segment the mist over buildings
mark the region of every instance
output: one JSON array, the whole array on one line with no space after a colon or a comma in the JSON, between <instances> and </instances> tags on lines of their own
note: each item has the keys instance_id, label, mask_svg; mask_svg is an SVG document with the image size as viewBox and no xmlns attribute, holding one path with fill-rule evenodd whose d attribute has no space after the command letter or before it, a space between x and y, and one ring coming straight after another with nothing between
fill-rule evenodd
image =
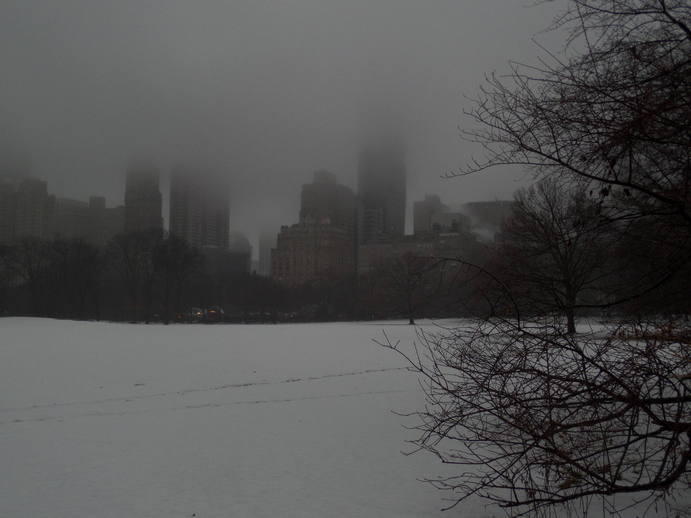
<instances>
[{"instance_id":1,"label":"mist over buildings","mask_svg":"<svg viewBox=\"0 0 691 518\"><path fill-rule=\"evenodd\" d=\"M372 141L394 135L404 143L407 177L408 231L411 227L412 202L429 193L440 193L445 203L509 198L526 174L519 171L499 171L480 176L451 180L440 179L478 151L459 139L457 126L464 123L461 113L487 72L506 70L508 59L528 60L538 52L532 38L547 25L558 8L549 4L537 7L501 0L420 2L416 0L336 1L310 0L250 1L121 0L117 2L5 0L0 7L0 147L5 161L13 161L48 183L48 190L58 196L85 199L92 195L106 196L108 206L123 204L126 168L135 156L153 161L163 174L163 216L168 219L168 174L179 164L193 164L226 177L230 191L230 227L256 238L265 227L275 229L298 220L300 186L311 181L314 170L327 169L355 190L359 152Z\"/></svg>"}]
</instances>

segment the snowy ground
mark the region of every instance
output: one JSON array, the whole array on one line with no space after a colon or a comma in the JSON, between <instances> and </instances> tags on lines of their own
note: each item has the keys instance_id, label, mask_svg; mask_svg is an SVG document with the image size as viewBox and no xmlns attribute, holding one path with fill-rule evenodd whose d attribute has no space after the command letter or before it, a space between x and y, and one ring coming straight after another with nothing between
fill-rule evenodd
<instances>
[{"instance_id":1,"label":"snowy ground","mask_svg":"<svg viewBox=\"0 0 691 518\"><path fill-rule=\"evenodd\" d=\"M504 512L475 499L442 514L443 494L417 479L444 474L444 466L428 454L403 455L416 433L405 428L417 422L393 413L420 409L424 400L415 375L405 370L402 359L372 342L384 333L408 347L415 339L414 327L399 323L280 325L140 325L74 322L43 319L0 318L0 518L309 518L504 517ZM650 515L666 516L664 509Z\"/></svg>"},{"instance_id":2,"label":"snowy ground","mask_svg":"<svg viewBox=\"0 0 691 518\"><path fill-rule=\"evenodd\" d=\"M415 338L411 326L390 324L250 325L134 325L9 318L0 319L0 517L102 518L245 517L257 518L390 517L504 516L475 501L450 513L440 513L442 494L416 479L441 474L442 466L427 454L401 455L416 432L403 428L415 422L391 413L419 408L423 402L416 376L403 369L402 359L371 342L385 330L390 337L409 343Z\"/></svg>"}]
</instances>

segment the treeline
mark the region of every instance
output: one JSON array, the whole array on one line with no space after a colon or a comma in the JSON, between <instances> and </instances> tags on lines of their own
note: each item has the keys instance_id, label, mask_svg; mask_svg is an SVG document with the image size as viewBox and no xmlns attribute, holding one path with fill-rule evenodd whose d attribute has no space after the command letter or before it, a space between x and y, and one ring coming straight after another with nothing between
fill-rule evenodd
<instances>
[{"instance_id":1,"label":"treeline","mask_svg":"<svg viewBox=\"0 0 691 518\"><path fill-rule=\"evenodd\" d=\"M354 275L346 278L326 277L298 286L284 286L266 277L248 273L224 263L223 257L209 257L174 235L163 235L159 232L142 232L118 235L102 248L83 240L55 240L23 239L12 244L0 245L0 316L34 316L88 320L150 322L199 321L190 310L217 307L224 309L220 320L234 322L314 321L456 316L462 310L458 304L463 292L456 267L443 266L436 258L407 255L391 260L358 279Z\"/></svg>"},{"instance_id":2,"label":"treeline","mask_svg":"<svg viewBox=\"0 0 691 518\"><path fill-rule=\"evenodd\" d=\"M124 321L156 321L169 322L187 318L190 308L224 307L232 318L259 319L278 318L280 311L292 309L291 300L297 305L305 304L311 294L292 296L268 279L231 268L215 268L203 254L178 237L157 232L142 232L118 235L102 248L82 240L55 240L23 239L12 244L0 245L0 315L10 315Z\"/></svg>"},{"instance_id":3,"label":"treeline","mask_svg":"<svg viewBox=\"0 0 691 518\"><path fill-rule=\"evenodd\" d=\"M83 240L47 240L28 238L0 246L0 316L34 316L86 320L149 322L199 321L193 310L214 307L223 309L223 313L217 320L233 322L319 321L367 318L388 318L404 315L397 304L391 301L388 285L376 285L377 295L361 308L358 282L353 278L325 278L299 286L284 286L269 278L246 272L245 266L229 263L232 254L206 254L192 247L184 239L154 231L118 235L102 248ZM373 288L367 285L361 291L369 294Z\"/></svg>"}]
</instances>

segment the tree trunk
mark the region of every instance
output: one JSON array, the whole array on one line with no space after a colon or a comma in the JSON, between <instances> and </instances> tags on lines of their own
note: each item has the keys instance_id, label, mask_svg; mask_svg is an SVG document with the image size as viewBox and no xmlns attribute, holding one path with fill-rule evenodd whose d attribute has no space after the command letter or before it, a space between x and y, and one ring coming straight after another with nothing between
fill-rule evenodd
<instances>
[{"instance_id":1,"label":"tree trunk","mask_svg":"<svg viewBox=\"0 0 691 518\"><path fill-rule=\"evenodd\" d=\"M575 319L573 306L568 308L566 308L567 328L567 333L570 334L575 334L576 332Z\"/></svg>"}]
</instances>

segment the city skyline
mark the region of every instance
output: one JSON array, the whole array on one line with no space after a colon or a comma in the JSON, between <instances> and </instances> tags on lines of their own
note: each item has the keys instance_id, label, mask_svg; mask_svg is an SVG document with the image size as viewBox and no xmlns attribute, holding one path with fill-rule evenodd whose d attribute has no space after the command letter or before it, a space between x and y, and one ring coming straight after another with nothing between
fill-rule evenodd
<instances>
[{"instance_id":1,"label":"city skyline","mask_svg":"<svg viewBox=\"0 0 691 518\"><path fill-rule=\"evenodd\" d=\"M6 214L0 234L0 242L27 236L47 238L83 238L102 246L115 234L158 229L181 237L197 248L211 247L230 249L232 240L247 239L253 261L260 261L262 243L269 234L274 242L282 227L305 223L332 224L359 235L359 243L384 241L420 234L418 208L436 200L425 216L427 228L434 221L444 229L459 218L474 221L473 231L489 240L499 228L498 223L481 214L483 206L502 205L509 208L510 200L486 200L464 203L454 200L447 205L441 203L439 195L426 193L423 199L408 199L400 194L407 191L404 159L379 154L372 163L372 146L360 154L360 184L355 192L334 174L324 169L313 170L311 182L303 184L299 190L300 205L295 213L272 228L263 228L256 234L248 233L241 223L232 226L229 219L231 203L227 184L222 176L189 163L175 165L170 171L162 173L150 159L133 159L122 177L125 195L123 204L109 207L105 197L97 193L84 200L57 196L47 188L47 183L22 169L3 168L0 173L0 209ZM397 213L392 219L404 217L406 230L402 232L400 223L387 226L384 214L392 209ZM35 209L21 203L28 188L30 192L38 190ZM386 192L383 185L399 177L399 186ZM375 212L381 216L373 221L367 212ZM21 230L21 225L34 225L28 231Z\"/></svg>"},{"instance_id":2,"label":"city skyline","mask_svg":"<svg viewBox=\"0 0 691 518\"><path fill-rule=\"evenodd\" d=\"M443 192L458 202L508 197L530 177L517 169L446 181L440 175L457 170L478 150L459 138L457 126L466 127L470 121L461 115L486 73L508 71L508 60L530 60L540 52L533 39L543 43L553 35L541 33L559 9L550 2L534 8L500 1L447 3L434 7L411 0L337 3L302 0L273 3L155 1L143 3L131 0L104 5L76 0L55 3L9 0L0 9L0 52L4 80L0 88L0 141L15 140L29 152L33 171L56 196L86 200L93 193L105 196L109 207L122 204L124 192L120 178L132 155L150 157L163 174L180 161L209 164L227 175L231 192L231 227L257 237L263 227L276 227L297 212L300 188L317 168L332 171L344 185L356 189L358 152L381 129L395 128L406 141L409 200L422 198L426 192Z\"/></svg>"}]
</instances>

